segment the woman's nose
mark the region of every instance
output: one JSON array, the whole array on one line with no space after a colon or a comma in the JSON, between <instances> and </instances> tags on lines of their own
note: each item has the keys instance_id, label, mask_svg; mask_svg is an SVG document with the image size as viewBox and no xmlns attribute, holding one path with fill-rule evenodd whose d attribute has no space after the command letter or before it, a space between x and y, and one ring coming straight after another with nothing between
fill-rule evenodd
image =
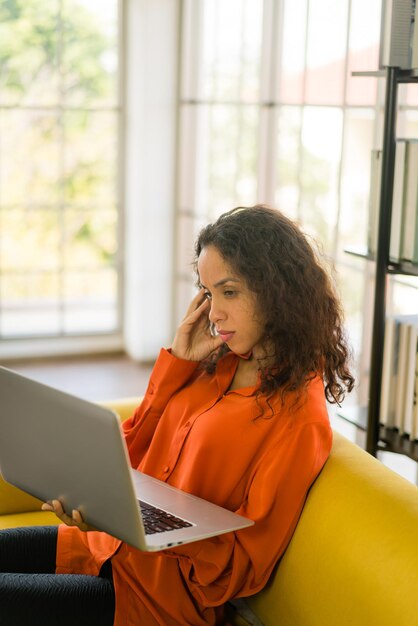
<instances>
[{"instance_id":1,"label":"woman's nose","mask_svg":"<svg viewBox=\"0 0 418 626\"><path fill-rule=\"evenodd\" d=\"M209 314L209 319L211 323L216 324L225 319L225 314L221 309L216 301L212 298L211 303Z\"/></svg>"}]
</instances>

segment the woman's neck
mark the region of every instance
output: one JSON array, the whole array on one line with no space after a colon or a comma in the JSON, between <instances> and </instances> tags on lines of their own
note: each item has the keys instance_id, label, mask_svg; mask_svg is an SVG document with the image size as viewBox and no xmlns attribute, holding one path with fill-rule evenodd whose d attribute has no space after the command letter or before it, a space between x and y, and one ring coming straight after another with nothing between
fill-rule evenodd
<instances>
[{"instance_id":1,"label":"woman's neck","mask_svg":"<svg viewBox=\"0 0 418 626\"><path fill-rule=\"evenodd\" d=\"M240 358L239 362L230 386L229 389L230 391L251 386L255 386L257 382L258 376L258 368L259 370L258 362L253 358L248 359L244 359Z\"/></svg>"}]
</instances>

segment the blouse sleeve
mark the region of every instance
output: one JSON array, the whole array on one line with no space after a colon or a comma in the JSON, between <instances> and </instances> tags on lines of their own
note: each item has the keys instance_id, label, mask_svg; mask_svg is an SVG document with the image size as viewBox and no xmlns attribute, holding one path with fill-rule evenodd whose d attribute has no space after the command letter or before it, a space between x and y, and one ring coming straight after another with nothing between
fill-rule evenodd
<instances>
[{"instance_id":1,"label":"blouse sleeve","mask_svg":"<svg viewBox=\"0 0 418 626\"><path fill-rule=\"evenodd\" d=\"M162 349L151 374L148 386L142 402L137 408L132 416L123 423L122 427L132 466L137 467L148 448L160 418L168 402L175 392L179 390L194 374L198 366L198 362L183 360L173 356L169 350Z\"/></svg>"},{"instance_id":2,"label":"blouse sleeve","mask_svg":"<svg viewBox=\"0 0 418 626\"><path fill-rule=\"evenodd\" d=\"M180 567L191 592L203 606L217 606L233 598L242 597L254 594L265 585L277 561L283 554L291 538L302 510L309 488L321 470L331 450L332 434L330 426L324 422L307 424L283 440L280 445L269 451L262 459L253 477L246 500L237 512L253 520L254 526L233 533L229 533L173 549L170 554L178 557Z\"/></svg>"}]
</instances>

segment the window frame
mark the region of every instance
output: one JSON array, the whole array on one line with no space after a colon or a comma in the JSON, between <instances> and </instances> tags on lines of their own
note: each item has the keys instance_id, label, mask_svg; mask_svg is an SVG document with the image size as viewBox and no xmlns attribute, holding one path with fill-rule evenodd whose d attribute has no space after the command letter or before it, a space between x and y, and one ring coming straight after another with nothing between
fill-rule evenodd
<instances>
[{"instance_id":1,"label":"window frame","mask_svg":"<svg viewBox=\"0 0 418 626\"><path fill-rule=\"evenodd\" d=\"M374 110L373 147L380 147L382 138L381 114L383 91L379 82L376 101L370 105L350 103L347 99L349 72L350 32L353 0L346 0L347 14L343 90L341 104L312 104L306 100L307 46L307 36L305 40L303 82L303 102L299 105L302 117L305 109L310 106L336 108L342 112L342 137L339 158L337 226L334 230L331 260L336 268L356 273L362 286L362 305L361 310L362 324L360 353L355 355L355 368L357 378L361 383L356 390L357 398L349 398L350 403L363 403L367 400L370 353L369 333L374 303L366 295L371 293L374 279L374 268L368 261L362 262L340 250L338 226L341 209L341 185L346 133L346 119L348 111L358 108ZM275 139L277 135L278 111L289 103L281 101L279 88L281 75L280 43L284 26L284 0L264 0L263 48L261 55L261 79L260 98L257 103L260 111L259 155L257 178L258 184L257 201L270 203L275 206L277 143ZM184 163L197 164L197 147L196 126L196 122L187 129L187 141L182 141L184 131L180 124L179 137L179 190L176 207L176 231L179 241L177 245L175 259L176 266L175 277L174 314L175 324L179 320L189 297L193 294L193 279L186 270L184 248L191 245L199 224L209 220L210 216L201 213L198 201L195 206L183 206L181 191L187 184L192 190L196 183L193 169L184 167ZM196 66L200 56L196 47L202 25L198 7L204 2L183 1L182 42L182 64L180 70L179 116L181 121L185 107L196 106L195 116L197 120L199 106L214 104L214 100L205 102L192 93L199 81ZM305 17L305 32L308 32L310 0L305 0L307 9ZM304 223L299 199L296 219ZM303 146L299 136L299 149ZM193 35L187 39L188 32Z\"/></svg>"},{"instance_id":2,"label":"window frame","mask_svg":"<svg viewBox=\"0 0 418 626\"><path fill-rule=\"evenodd\" d=\"M104 107L95 105L84 107L54 107L61 115L67 111L85 109L89 111L113 111L117 119L115 173L116 185L115 196L117 215L116 239L117 249L115 260L112 265L117 275L116 308L116 323L114 329L96 332L92 331L63 331L62 328L55 333L44 335L37 333L21 335L0 335L0 358L6 359L23 358L32 358L42 356L55 356L65 354L96 353L123 350L124 288L124 264L122 255L124 236L123 228L124 220L124 212L123 201L124 195L123 174L125 162L124 104L125 98L125 58L126 54L125 33L125 24L126 0L117 0L116 6L118 23L117 44L118 64L116 94L116 100L114 106ZM33 105L6 106L7 109L34 109ZM41 105L34 108L48 111L51 107ZM60 276L63 272L62 268L57 269ZM60 300L57 307L62 308L62 301ZM61 212L61 206L57 208Z\"/></svg>"}]
</instances>

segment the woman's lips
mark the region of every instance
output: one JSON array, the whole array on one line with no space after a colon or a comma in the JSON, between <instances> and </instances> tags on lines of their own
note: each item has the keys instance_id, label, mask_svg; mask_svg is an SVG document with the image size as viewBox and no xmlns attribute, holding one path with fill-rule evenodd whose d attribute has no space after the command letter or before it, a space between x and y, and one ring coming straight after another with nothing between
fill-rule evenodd
<instances>
[{"instance_id":1,"label":"woman's lips","mask_svg":"<svg viewBox=\"0 0 418 626\"><path fill-rule=\"evenodd\" d=\"M222 340L226 343L231 340L234 334L234 332L220 331L218 331L218 333Z\"/></svg>"}]
</instances>

